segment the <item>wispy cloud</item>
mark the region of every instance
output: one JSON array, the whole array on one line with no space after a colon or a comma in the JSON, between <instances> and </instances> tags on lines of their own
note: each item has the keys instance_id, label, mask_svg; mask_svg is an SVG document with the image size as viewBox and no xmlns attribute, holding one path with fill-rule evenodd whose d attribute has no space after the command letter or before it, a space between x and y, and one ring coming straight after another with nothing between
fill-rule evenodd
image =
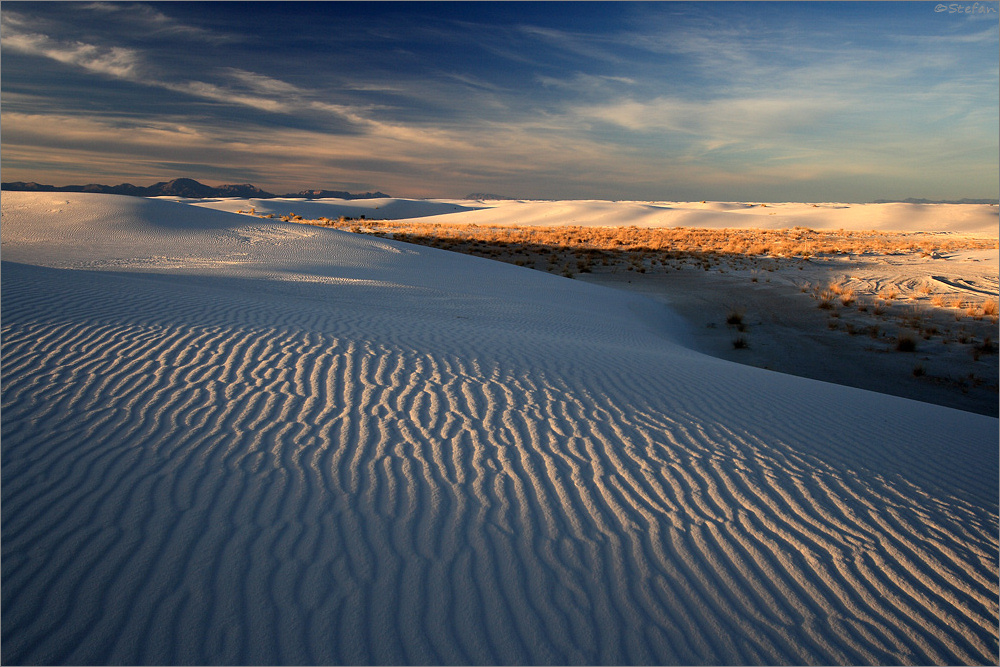
<instances>
[{"instance_id":1,"label":"wispy cloud","mask_svg":"<svg viewBox=\"0 0 1000 667\"><path fill-rule=\"evenodd\" d=\"M4 172L30 164L95 164L106 170L116 159L135 174L216 164L204 173L269 174L262 186L355 183L398 193L430 195L486 189L538 196L656 197L686 188L701 198L736 186L791 193L790 184L823 189L822 183L930 183L920 172L948 168L951 187L965 179L986 184L995 173L997 71L973 57L997 42L995 27L921 23L921 30L839 23L827 29L813 3L786 3L763 19L754 5L647 4L571 6L583 14L563 21L552 6L527 6L515 17L493 5L393 5L379 13L360 5L333 13L326 3L299 5L289 18L267 3L244 8L296 28L295 40L252 43L229 19L228 5L58 4L53 12L25 3L3 11L4 71Z\"/></svg>"},{"instance_id":2,"label":"wispy cloud","mask_svg":"<svg viewBox=\"0 0 1000 667\"><path fill-rule=\"evenodd\" d=\"M335 115L344 120L355 122L363 121L360 111L349 106L325 103L314 99L316 94L275 78L232 67L215 68L219 83L196 80L179 80L171 78L138 49L62 41L43 34L22 31L23 20L5 15L3 42L5 48L24 54L42 57L80 68L88 72L232 106L241 106L277 114L288 114L309 110Z\"/></svg>"},{"instance_id":3,"label":"wispy cloud","mask_svg":"<svg viewBox=\"0 0 1000 667\"><path fill-rule=\"evenodd\" d=\"M708 151L740 145L746 148L757 148L787 143L789 137L808 130L845 107L845 102L828 96L799 99L780 96L763 95L756 97L735 97L700 101L676 98L662 97L647 101L628 100L576 107L572 112L583 122L599 122L608 123L632 132L648 134L676 133L684 136L697 150Z\"/></svg>"},{"instance_id":4,"label":"wispy cloud","mask_svg":"<svg viewBox=\"0 0 1000 667\"><path fill-rule=\"evenodd\" d=\"M42 34L26 32L21 32L5 23L2 41L4 47L25 54L40 56L85 69L89 72L127 79L139 79L141 64L137 52L131 49L118 47L105 47L79 42L60 42Z\"/></svg>"},{"instance_id":5,"label":"wispy cloud","mask_svg":"<svg viewBox=\"0 0 1000 667\"><path fill-rule=\"evenodd\" d=\"M99 13L105 21L114 19L121 22L121 27L138 31L147 36L179 38L196 43L208 42L222 44L242 41L242 37L229 33L222 33L183 23L174 19L148 4L117 2L95 2L91 3L81 3L79 10Z\"/></svg>"}]
</instances>

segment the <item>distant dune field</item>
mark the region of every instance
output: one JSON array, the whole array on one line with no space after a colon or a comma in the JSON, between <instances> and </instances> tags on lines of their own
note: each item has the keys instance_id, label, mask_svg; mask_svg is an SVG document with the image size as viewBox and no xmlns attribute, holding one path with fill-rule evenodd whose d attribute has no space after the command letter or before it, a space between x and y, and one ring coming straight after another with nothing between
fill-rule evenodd
<instances>
[{"instance_id":1,"label":"distant dune field","mask_svg":"<svg viewBox=\"0 0 1000 667\"><path fill-rule=\"evenodd\" d=\"M2 200L2 505L2 657L4 663L141 664L489 664L986 664L998 660L998 419L737 364L697 352L691 325L651 298L515 266L386 239L153 200L105 195L5 193ZM456 215L499 215L494 208L455 201ZM980 223L954 221L964 234Z\"/></svg>"},{"instance_id":2,"label":"distant dune field","mask_svg":"<svg viewBox=\"0 0 1000 667\"><path fill-rule=\"evenodd\" d=\"M620 202L581 200L561 201L481 200L413 200L392 198L355 200L325 199L228 199L180 200L218 210L232 211L254 209L258 214L295 215L310 218L346 216L393 220L420 218L423 222L537 227L542 226L606 226L784 229L799 227L823 230L946 232L983 235L993 238L1000 236L1000 221L997 204L934 204L888 203L883 204L727 202Z\"/></svg>"}]
</instances>

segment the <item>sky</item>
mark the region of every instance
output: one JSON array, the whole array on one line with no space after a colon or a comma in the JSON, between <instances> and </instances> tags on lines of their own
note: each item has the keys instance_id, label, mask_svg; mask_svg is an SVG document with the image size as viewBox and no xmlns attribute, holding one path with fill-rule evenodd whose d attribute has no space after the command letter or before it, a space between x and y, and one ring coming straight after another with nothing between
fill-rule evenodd
<instances>
[{"instance_id":1,"label":"sky","mask_svg":"<svg viewBox=\"0 0 1000 667\"><path fill-rule=\"evenodd\" d=\"M130 182L139 186L186 176L210 184L251 183L276 194L311 189L382 191L398 197L457 198L476 191L534 199L849 201L914 197L933 199L996 198L1000 192L1000 75L999 3L871 2L483 2L415 3L279 2L57 3L4 1L0 7L0 173L2 180L65 184Z\"/></svg>"}]
</instances>

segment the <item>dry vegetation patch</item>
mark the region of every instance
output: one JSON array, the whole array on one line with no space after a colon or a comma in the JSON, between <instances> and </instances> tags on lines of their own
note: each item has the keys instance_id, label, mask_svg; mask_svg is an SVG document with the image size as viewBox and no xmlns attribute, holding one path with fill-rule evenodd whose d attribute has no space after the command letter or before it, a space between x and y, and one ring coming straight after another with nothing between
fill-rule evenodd
<instances>
[{"instance_id":1,"label":"dry vegetation patch","mask_svg":"<svg viewBox=\"0 0 1000 667\"><path fill-rule=\"evenodd\" d=\"M636 271L642 272L678 259L697 260L707 271L723 259L732 261L738 258L806 258L827 255L930 253L969 249L993 249L999 247L996 239L961 237L922 232L906 233L843 230L819 231L801 227L786 229L738 229L606 227L595 226L528 227L496 225L450 225L410 220L395 221L346 218L305 220L295 216L282 216L282 220L298 222L384 236L408 242L531 265L531 260L546 255L555 255L553 264L583 272L598 264L606 265L622 261Z\"/></svg>"}]
</instances>

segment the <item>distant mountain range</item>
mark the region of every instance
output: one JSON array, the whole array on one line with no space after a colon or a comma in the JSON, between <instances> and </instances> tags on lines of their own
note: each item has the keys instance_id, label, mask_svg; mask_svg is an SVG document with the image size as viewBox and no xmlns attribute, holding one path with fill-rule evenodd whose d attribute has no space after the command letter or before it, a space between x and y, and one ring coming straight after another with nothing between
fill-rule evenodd
<instances>
[{"instance_id":1,"label":"distant mountain range","mask_svg":"<svg viewBox=\"0 0 1000 667\"><path fill-rule=\"evenodd\" d=\"M128 183L117 185L106 185L98 184L55 186L29 182L8 182L0 183L0 189L12 191L55 192L78 192L112 194L146 197L165 196L177 196L191 198L230 197L269 199L267 198L305 198L310 199L325 198L358 199L385 198L390 196L381 192L354 194L344 191L322 190L306 190L299 192L279 195L267 192L251 184L229 184L213 187L188 178L180 178L165 182L159 182L147 187L133 185Z\"/></svg>"},{"instance_id":2,"label":"distant mountain range","mask_svg":"<svg viewBox=\"0 0 1000 667\"><path fill-rule=\"evenodd\" d=\"M514 200L518 198L489 193L471 193L466 195L464 199L469 200Z\"/></svg>"},{"instance_id":3,"label":"distant mountain range","mask_svg":"<svg viewBox=\"0 0 1000 667\"><path fill-rule=\"evenodd\" d=\"M303 190L295 193L275 194L263 190L251 184L228 184L217 186L209 186L189 178L180 178L165 182L159 182L146 187L125 183L117 185L94 184L57 186L28 182L0 182L0 189L11 191L56 192L78 192L112 194L146 197L171 196L194 198L227 197L270 199L275 198L303 198L307 199L336 198L348 200L362 199L387 198L391 195L376 191L358 194L342 191L320 189L316 190ZM998 199L980 199L938 200L909 198L905 199L877 199L870 203L954 204L998 204ZM466 200L510 200L515 198L498 194L477 192L466 195Z\"/></svg>"}]
</instances>

